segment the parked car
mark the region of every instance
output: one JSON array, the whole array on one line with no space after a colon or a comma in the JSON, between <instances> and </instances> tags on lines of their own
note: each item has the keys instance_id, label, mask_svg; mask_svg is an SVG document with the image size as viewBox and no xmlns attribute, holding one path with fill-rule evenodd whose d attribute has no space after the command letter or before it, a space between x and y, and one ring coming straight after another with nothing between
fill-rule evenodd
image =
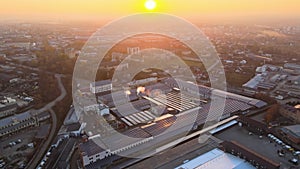
<instances>
[{"instance_id":1,"label":"parked car","mask_svg":"<svg viewBox=\"0 0 300 169\"><path fill-rule=\"evenodd\" d=\"M299 155L300 155L300 151L296 151L292 154L296 156Z\"/></svg>"},{"instance_id":2,"label":"parked car","mask_svg":"<svg viewBox=\"0 0 300 169\"><path fill-rule=\"evenodd\" d=\"M298 160L295 158L293 158L289 160L289 162L295 165L298 165Z\"/></svg>"}]
</instances>

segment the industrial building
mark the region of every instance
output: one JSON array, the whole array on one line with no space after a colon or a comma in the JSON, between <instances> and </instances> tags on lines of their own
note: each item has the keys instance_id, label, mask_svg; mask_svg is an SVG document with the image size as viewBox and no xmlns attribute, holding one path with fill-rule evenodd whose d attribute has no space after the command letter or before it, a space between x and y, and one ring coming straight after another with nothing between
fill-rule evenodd
<instances>
[{"instance_id":1,"label":"industrial building","mask_svg":"<svg viewBox=\"0 0 300 169\"><path fill-rule=\"evenodd\" d=\"M300 125L294 125L290 126L286 126L281 128L280 131L281 134L290 141L294 143L299 145L300 143Z\"/></svg>"},{"instance_id":2,"label":"industrial building","mask_svg":"<svg viewBox=\"0 0 300 169\"><path fill-rule=\"evenodd\" d=\"M157 82L158 79L156 77L152 77L150 78L142 79L133 81L128 84L130 87L139 87L137 86L145 85Z\"/></svg>"},{"instance_id":3,"label":"industrial building","mask_svg":"<svg viewBox=\"0 0 300 169\"><path fill-rule=\"evenodd\" d=\"M90 137L86 142L79 145L79 148L81 152L82 160L84 166L89 165L89 164L98 161L96 160L101 160L105 158L107 156L109 156L107 152L97 144L95 142L95 137Z\"/></svg>"},{"instance_id":4,"label":"industrial building","mask_svg":"<svg viewBox=\"0 0 300 169\"><path fill-rule=\"evenodd\" d=\"M296 70L300 71L300 65L299 64L291 63L286 63L285 65L284 63L284 68Z\"/></svg>"},{"instance_id":5,"label":"industrial building","mask_svg":"<svg viewBox=\"0 0 300 169\"><path fill-rule=\"evenodd\" d=\"M45 111L37 115L37 118L39 122L41 122L51 118L51 116L49 112L47 111Z\"/></svg>"},{"instance_id":6,"label":"industrial building","mask_svg":"<svg viewBox=\"0 0 300 169\"><path fill-rule=\"evenodd\" d=\"M300 72L297 68L299 67L299 65L293 64L285 64L284 68L278 66L270 65L267 64L260 67L257 67L255 76L243 85L243 87L245 91L249 91L254 93L259 92L265 93L269 93L270 96L280 101L280 102L283 101L289 97L296 98L300 98L300 94L299 92L300 86L299 87L300 80Z\"/></svg>"},{"instance_id":7,"label":"industrial building","mask_svg":"<svg viewBox=\"0 0 300 169\"><path fill-rule=\"evenodd\" d=\"M23 113L14 115L0 120L0 137L2 137L19 131L26 128L36 126L39 124L37 118L34 116L29 112L25 112Z\"/></svg>"},{"instance_id":8,"label":"industrial building","mask_svg":"<svg viewBox=\"0 0 300 169\"><path fill-rule=\"evenodd\" d=\"M299 88L300 80L300 75L297 76L291 76L288 78L288 82L296 86L297 84Z\"/></svg>"},{"instance_id":9,"label":"industrial building","mask_svg":"<svg viewBox=\"0 0 300 169\"><path fill-rule=\"evenodd\" d=\"M121 134L123 134L137 138L140 137L139 141L133 142L130 140L125 140L119 135L112 135L111 137L107 137L103 141L99 134L91 137L89 137L87 141L79 145L79 149L81 153L81 157L83 165L87 168L92 167L93 169L93 164L102 160L105 160L100 163L105 163L104 161L113 159L117 158L117 154L120 152L124 151L142 144L152 139L151 136L142 130L135 128L136 129L129 130ZM113 142L118 146L114 148L116 149L112 149L105 144L108 142Z\"/></svg>"},{"instance_id":10,"label":"industrial building","mask_svg":"<svg viewBox=\"0 0 300 169\"><path fill-rule=\"evenodd\" d=\"M6 117L11 115L15 113L16 112L18 107L17 103L8 103L10 104L6 104L4 105L0 104L0 118Z\"/></svg>"},{"instance_id":11,"label":"industrial building","mask_svg":"<svg viewBox=\"0 0 300 169\"><path fill-rule=\"evenodd\" d=\"M300 122L300 109L295 107L295 106L290 105L286 104L282 105L281 104L280 110L281 111L279 111L281 115L290 119L298 123Z\"/></svg>"},{"instance_id":12,"label":"industrial building","mask_svg":"<svg viewBox=\"0 0 300 169\"><path fill-rule=\"evenodd\" d=\"M266 74L258 74L249 81L243 85L243 87L251 89L266 90L270 90L275 88L276 86L277 85L273 82L270 82L273 80L269 80L271 81L269 82L266 76Z\"/></svg>"},{"instance_id":13,"label":"industrial building","mask_svg":"<svg viewBox=\"0 0 300 169\"><path fill-rule=\"evenodd\" d=\"M223 148L225 151L226 152L239 156L248 161L252 164L257 168L268 169L279 169L280 165L279 163L259 154L252 150L234 141L224 141L222 144Z\"/></svg>"},{"instance_id":14,"label":"industrial building","mask_svg":"<svg viewBox=\"0 0 300 169\"><path fill-rule=\"evenodd\" d=\"M224 152L221 150L216 148L204 154L200 155L200 156L185 163L175 168L176 169L196 169L194 168L201 169L214 169L218 168L227 169L233 169L231 168L238 169L255 169L255 167L250 164L245 160Z\"/></svg>"},{"instance_id":15,"label":"industrial building","mask_svg":"<svg viewBox=\"0 0 300 169\"><path fill-rule=\"evenodd\" d=\"M95 94L95 93L99 93L109 91L112 89L112 85L111 80L104 80L102 81L101 81L90 83L90 91Z\"/></svg>"},{"instance_id":16,"label":"industrial building","mask_svg":"<svg viewBox=\"0 0 300 169\"><path fill-rule=\"evenodd\" d=\"M171 140L175 140L180 138L191 130L194 130L205 123L208 117L217 120L224 119L239 113L245 114L250 110L264 107L266 103L262 101L255 99L195 84L191 82L186 82L179 79L166 78L158 80L155 84L148 82L139 87L130 89L126 91L120 91L98 95L98 100L99 106L106 109L110 115L114 116L118 124L121 123L127 127L121 131L122 135L130 136L137 139L131 139L125 140L118 134L111 134L100 138L98 134L103 134L99 125L103 125L99 119L100 113L86 113L82 118L87 124L84 130L90 137L87 142L81 144L80 148L83 163L86 168L91 168L96 163L114 158L120 152L125 153L130 150L132 152L140 152L141 149L146 150L150 147L157 147L162 146ZM225 99L225 107L220 104L212 107L213 114L208 115L213 101L216 101ZM213 93L216 100L210 100ZM169 128L169 133L163 133ZM221 113L219 118L217 112ZM115 145L110 148L109 145Z\"/></svg>"},{"instance_id":17,"label":"industrial building","mask_svg":"<svg viewBox=\"0 0 300 169\"><path fill-rule=\"evenodd\" d=\"M66 125L76 123L79 121L79 118L74 108L75 107L71 107L66 117L65 116L64 125Z\"/></svg>"}]
</instances>

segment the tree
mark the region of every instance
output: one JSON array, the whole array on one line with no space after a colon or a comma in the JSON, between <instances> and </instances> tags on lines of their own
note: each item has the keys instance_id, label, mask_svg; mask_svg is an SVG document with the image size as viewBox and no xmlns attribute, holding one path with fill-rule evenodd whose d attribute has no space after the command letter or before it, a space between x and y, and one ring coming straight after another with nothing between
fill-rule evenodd
<instances>
[{"instance_id":1,"label":"tree","mask_svg":"<svg viewBox=\"0 0 300 169\"><path fill-rule=\"evenodd\" d=\"M280 105L277 103L278 104L273 104L267 111L264 117L264 118L267 124L268 123L269 123L274 120L278 117Z\"/></svg>"},{"instance_id":2,"label":"tree","mask_svg":"<svg viewBox=\"0 0 300 169\"><path fill-rule=\"evenodd\" d=\"M53 100L54 100L58 95L59 97L60 91L57 86L57 82L56 78L52 75L46 73L42 71L40 72L39 73L39 82L38 80L39 86L39 92L41 99L41 101L45 103L49 102Z\"/></svg>"},{"instance_id":3,"label":"tree","mask_svg":"<svg viewBox=\"0 0 300 169\"><path fill-rule=\"evenodd\" d=\"M267 102L269 104L276 104L277 102L275 99L265 94L261 93L256 93L254 97L257 99Z\"/></svg>"}]
</instances>

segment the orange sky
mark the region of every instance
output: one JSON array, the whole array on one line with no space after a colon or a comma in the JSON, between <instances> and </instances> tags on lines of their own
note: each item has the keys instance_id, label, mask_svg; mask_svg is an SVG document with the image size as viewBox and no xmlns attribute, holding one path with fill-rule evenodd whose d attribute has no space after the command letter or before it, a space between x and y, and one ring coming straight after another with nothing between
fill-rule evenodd
<instances>
[{"instance_id":1,"label":"orange sky","mask_svg":"<svg viewBox=\"0 0 300 169\"><path fill-rule=\"evenodd\" d=\"M146 0L0 0L0 19L15 18L21 19L24 18L75 18L112 18L112 19L135 13L143 12L147 12L143 5ZM187 18L195 18L203 16L213 16L217 18L228 17L255 17L268 16L276 18L277 17L300 17L300 0L155 0L157 3L157 7L154 12L162 12L176 15Z\"/></svg>"}]
</instances>

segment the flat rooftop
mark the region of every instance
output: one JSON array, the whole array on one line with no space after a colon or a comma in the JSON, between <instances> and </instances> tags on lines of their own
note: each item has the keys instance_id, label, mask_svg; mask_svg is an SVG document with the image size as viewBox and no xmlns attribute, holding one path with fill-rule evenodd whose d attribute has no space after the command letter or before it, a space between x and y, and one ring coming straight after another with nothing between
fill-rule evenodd
<instances>
[{"instance_id":1,"label":"flat rooftop","mask_svg":"<svg viewBox=\"0 0 300 169\"><path fill-rule=\"evenodd\" d=\"M128 126L125 132L122 132L122 134L136 139L123 139L119 134L110 134L101 138L101 142L106 146L114 146L109 148L111 151L140 152L140 149L146 152L150 149L164 145L184 136L194 128L194 129L208 121L220 120L220 115L224 118L228 117L236 113L244 112L251 109L260 108L267 104L262 101L219 90L197 85L190 82L179 81L175 82L169 79L165 79L157 84L153 84L145 87L145 92L137 94L137 99L119 105L120 110L115 107L110 107L110 112L126 125ZM84 116L85 120L91 125L86 127L86 131L91 136L99 134L103 123L97 113L89 112ZM97 97L103 103L112 99L111 94ZM173 110L172 114L167 111L162 114L154 112L160 110L159 106L165 106L167 110ZM175 89L177 85L186 87L182 89ZM214 94L214 98L210 100L211 94ZM225 108L222 102L225 98ZM200 91L195 93L194 89ZM170 116L161 117L168 114ZM200 92L200 96L196 94ZM147 139L147 143L143 142Z\"/></svg>"},{"instance_id":2,"label":"flat rooftop","mask_svg":"<svg viewBox=\"0 0 300 169\"><path fill-rule=\"evenodd\" d=\"M300 125L294 125L290 126L286 126L281 129L285 129L282 131L286 131L287 129L287 132L293 135L298 138L300 138Z\"/></svg>"},{"instance_id":3,"label":"flat rooftop","mask_svg":"<svg viewBox=\"0 0 300 169\"><path fill-rule=\"evenodd\" d=\"M233 169L231 168L238 169L255 169L255 167L251 165L247 162L244 160L230 154L226 153L219 149L216 148L206 153L201 155L196 158L189 161L175 168L176 169L196 169L194 168L201 169Z\"/></svg>"},{"instance_id":4,"label":"flat rooftop","mask_svg":"<svg viewBox=\"0 0 300 169\"><path fill-rule=\"evenodd\" d=\"M22 113L11 116L0 120L0 129L6 126L14 124L16 122L20 122L24 120L26 120L32 117L32 114L31 116L30 112L27 111L27 112Z\"/></svg>"},{"instance_id":5,"label":"flat rooftop","mask_svg":"<svg viewBox=\"0 0 300 169\"><path fill-rule=\"evenodd\" d=\"M199 143L198 138L193 139L183 143L163 152L146 159L140 161L130 166L122 166L129 169L142 168L146 168L150 166L154 168L160 169L169 168L174 168L182 164L183 164L184 161L189 160L196 158L199 154L203 154L210 151L214 149L219 146L218 145L220 140L217 139L213 137L211 137L204 143Z\"/></svg>"}]
</instances>

